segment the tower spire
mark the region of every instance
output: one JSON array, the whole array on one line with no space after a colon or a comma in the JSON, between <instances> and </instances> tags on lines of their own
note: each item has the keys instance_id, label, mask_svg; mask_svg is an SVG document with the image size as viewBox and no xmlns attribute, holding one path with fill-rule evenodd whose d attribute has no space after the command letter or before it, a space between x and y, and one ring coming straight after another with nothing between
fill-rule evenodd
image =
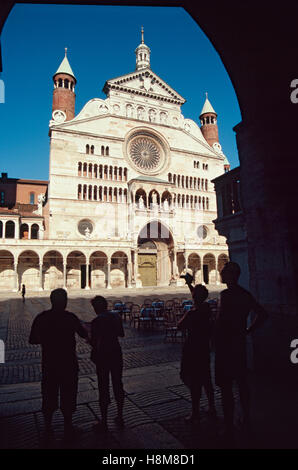
<instances>
[{"instance_id":1,"label":"tower spire","mask_svg":"<svg viewBox=\"0 0 298 470\"><path fill-rule=\"evenodd\" d=\"M150 53L151 53L150 49L144 42L144 29L142 25L141 30L141 42L135 51L136 57L136 70L142 70L140 69L150 68Z\"/></svg>"},{"instance_id":2,"label":"tower spire","mask_svg":"<svg viewBox=\"0 0 298 470\"><path fill-rule=\"evenodd\" d=\"M144 29L142 25L141 30L141 43L144 44Z\"/></svg>"},{"instance_id":3,"label":"tower spire","mask_svg":"<svg viewBox=\"0 0 298 470\"><path fill-rule=\"evenodd\" d=\"M74 118L75 112L75 95L74 91L76 83L76 79L74 74L69 63L67 56L67 47L65 47L65 56L62 61L59 67L53 77L54 85L53 99L52 108L52 112L57 110L62 111L66 114L66 120L70 120Z\"/></svg>"},{"instance_id":4,"label":"tower spire","mask_svg":"<svg viewBox=\"0 0 298 470\"><path fill-rule=\"evenodd\" d=\"M208 144L212 147L215 142L219 143L218 131L217 120L217 114L211 104L208 98L208 94L209 93L205 92L206 97L205 102L199 117L201 122L201 129L202 133Z\"/></svg>"}]
</instances>

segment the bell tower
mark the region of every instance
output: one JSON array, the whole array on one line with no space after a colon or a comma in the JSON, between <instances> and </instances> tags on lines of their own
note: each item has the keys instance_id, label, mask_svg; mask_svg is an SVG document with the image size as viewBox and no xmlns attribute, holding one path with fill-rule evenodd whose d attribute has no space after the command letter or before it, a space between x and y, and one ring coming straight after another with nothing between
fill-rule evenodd
<instances>
[{"instance_id":1,"label":"bell tower","mask_svg":"<svg viewBox=\"0 0 298 470\"><path fill-rule=\"evenodd\" d=\"M135 51L136 57L136 70L142 70L140 69L150 68L150 55L151 51L149 47L144 43L144 30L142 26L141 31L141 44L137 47Z\"/></svg>"},{"instance_id":2,"label":"bell tower","mask_svg":"<svg viewBox=\"0 0 298 470\"><path fill-rule=\"evenodd\" d=\"M67 48L65 48L65 56L56 72L53 77L54 85L53 98L52 109L52 113L57 110L65 112L66 117L66 121L74 119L75 113L75 89L76 79L72 70L69 63L67 56Z\"/></svg>"},{"instance_id":3,"label":"bell tower","mask_svg":"<svg viewBox=\"0 0 298 470\"><path fill-rule=\"evenodd\" d=\"M203 108L199 117L201 122L201 130L204 137L208 144L212 147L215 142L219 143L218 131L217 120L217 114L213 108L208 98L208 93L206 93L206 99Z\"/></svg>"}]
</instances>

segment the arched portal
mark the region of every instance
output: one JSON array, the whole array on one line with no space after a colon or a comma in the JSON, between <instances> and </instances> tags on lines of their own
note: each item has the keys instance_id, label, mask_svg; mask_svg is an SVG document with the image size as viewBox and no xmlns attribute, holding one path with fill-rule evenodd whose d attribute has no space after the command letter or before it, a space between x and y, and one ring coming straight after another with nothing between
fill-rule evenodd
<instances>
[{"instance_id":1,"label":"arched portal","mask_svg":"<svg viewBox=\"0 0 298 470\"><path fill-rule=\"evenodd\" d=\"M8 291L9 290L13 290L15 286L14 260L13 254L10 252L6 250L0 250L0 290Z\"/></svg>"},{"instance_id":2,"label":"arched portal","mask_svg":"<svg viewBox=\"0 0 298 470\"><path fill-rule=\"evenodd\" d=\"M39 271L39 257L37 253L31 250L27 250L19 255L18 262L18 266L19 288L23 284L25 284L27 290L38 290L40 286Z\"/></svg>"},{"instance_id":3,"label":"arched portal","mask_svg":"<svg viewBox=\"0 0 298 470\"><path fill-rule=\"evenodd\" d=\"M56 288L62 288L64 283L63 282L63 256L57 251L53 250L46 253L43 258L43 286L45 290L52 290Z\"/></svg>"},{"instance_id":4,"label":"arched portal","mask_svg":"<svg viewBox=\"0 0 298 470\"><path fill-rule=\"evenodd\" d=\"M29 237L29 228L28 224L24 223L22 225L21 223L20 230L20 238L23 239L28 239Z\"/></svg>"},{"instance_id":5,"label":"arched portal","mask_svg":"<svg viewBox=\"0 0 298 470\"><path fill-rule=\"evenodd\" d=\"M168 286L170 282L173 271L173 261L172 250L174 246L174 243L172 235L169 229L159 221L151 221L141 229L138 239L138 269L141 281L143 286L155 285L160 286Z\"/></svg>"},{"instance_id":6,"label":"arched portal","mask_svg":"<svg viewBox=\"0 0 298 470\"><path fill-rule=\"evenodd\" d=\"M111 288L122 287L128 287L128 267L127 265L128 261L127 256L124 252L118 251L112 255L111 260L110 283Z\"/></svg>"},{"instance_id":7,"label":"arched portal","mask_svg":"<svg viewBox=\"0 0 298 470\"><path fill-rule=\"evenodd\" d=\"M220 254L218 258L218 262L217 267L218 273L220 274L224 266L229 260L228 255L226 254Z\"/></svg>"},{"instance_id":8,"label":"arched portal","mask_svg":"<svg viewBox=\"0 0 298 470\"><path fill-rule=\"evenodd\" d=\"M68 254L67 259L66 285L67 288L72 289L76 289L85 288L87 285L87 274L86 257L82 252L78 251L73 251Z\"/></svg>"},{"instance_id":9,"label":"arched portal","mask_svg":"<svg viewBox=\"0 0 298 470\"><path fill-rule=\"evenodd\" d=\"M107 256L104 252L96 251L91 254L90 258L91 280L91 285L90 287L94 289L107 287Z\"/></svg>"},{"instance_id":10,"label":"arched portal","mask_svg":"<svg viewBox=\"0 0 298 470\"><path fill-rule=\"evenodd\" d=\"M199 255L196 253L191 253L188 258L188 268L190 268L194 277L196 283L200 283L204 280L202 279L201 278L201 261Z\"/></svg>"},{"instance_id":11,"label":"arched portal","mask_svg":"<svg viewBox=\"0 0 298 470\"><path fill-rule=\"evenodd\" d=\"M215 257L213 254L209 253L203 256L203 280L205 284L215 284L216 282L216 264Z\"/></svg>"}]
</instances>

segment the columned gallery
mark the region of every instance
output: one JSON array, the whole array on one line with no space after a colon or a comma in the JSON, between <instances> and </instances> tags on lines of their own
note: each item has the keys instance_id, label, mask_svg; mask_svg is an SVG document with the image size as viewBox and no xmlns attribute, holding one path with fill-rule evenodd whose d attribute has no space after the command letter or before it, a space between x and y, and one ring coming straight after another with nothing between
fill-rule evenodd
<instances>
[{"instance_id":1,"label":"columned gallery","mask_svg":"<svg viewBox=\"0 0 298 470\"><path fill-rule=\"evenodd\" d=\"M0 224L0 290L19 290L23 283L28 290L50 290L54 288L81 289L183 285L180 275L188 270L193 273L197 282L217 285L221 280L219 274L228 257L226 239L217 232L213 222L217 217L216 198L212 180L229 169L229 163L221 148L218 135L217 114L207 96L202 95L203 110L198 110L198 122L184 117L180 109L186 100L150 68L150 48L145 44L142 30L141 42L135 51L135 71L107 81L102 87L107 99L95 98L86 103L79 113L75 115L75 89L79 94L79 84L67 58L67 52L53 78L53 96L52 117L49 125L50 147L50 165L49 178L44 191L37 194L38 204L34 206L21 202L15 207L5 207L5 190L1 191Z\"/></svg>"}]
</instances>

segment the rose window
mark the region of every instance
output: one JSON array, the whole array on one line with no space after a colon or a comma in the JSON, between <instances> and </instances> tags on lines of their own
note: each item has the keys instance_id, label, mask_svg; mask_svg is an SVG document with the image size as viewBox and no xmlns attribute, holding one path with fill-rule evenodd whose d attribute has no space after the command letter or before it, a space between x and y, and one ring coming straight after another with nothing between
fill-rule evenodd
<instances>
[{"instance_id":1,"label":"rose window","mask_svg":"<svg viewBox=\"0 0 298 470\"><path fill-rule=\"evenodd\" d=\"M129 153L132 160L136 166L144 170L154 170L159 165L160 161L160 151L158 147L155 142L146 137L138 137L131 142L130 149Z\"/></svg>"}]
</instances>

